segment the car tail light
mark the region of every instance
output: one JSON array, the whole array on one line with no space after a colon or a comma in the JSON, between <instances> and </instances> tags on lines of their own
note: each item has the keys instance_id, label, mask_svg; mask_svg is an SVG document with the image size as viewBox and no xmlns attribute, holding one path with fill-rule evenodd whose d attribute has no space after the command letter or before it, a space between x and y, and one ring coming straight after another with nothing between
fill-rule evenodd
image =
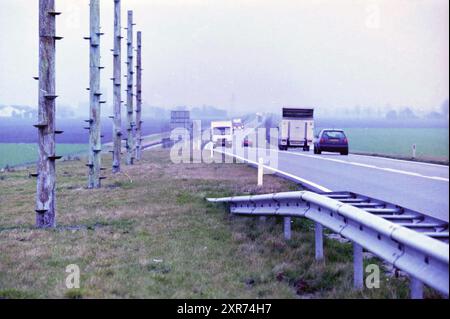
<instances>
[{"instance_id":1,"label":"car tail light","mask_svg":"<svg viewBox=\"0 0 450 319\"><path fill-rule=\"evenodd\" d=\"M343 140L346 145L348 142L347 138L343 138L345 139Z\"/></svg>"},{"instance_id":2,"label":"car tail light","mask_svg":"<svg viewBox=\"0 0 450 319\"><path fill-rule=\"evenodd\" d=\"M323 139L322 137L320 140L320 143L324 143L325 141L324 137Z\"/></svg>"}]
</instances>

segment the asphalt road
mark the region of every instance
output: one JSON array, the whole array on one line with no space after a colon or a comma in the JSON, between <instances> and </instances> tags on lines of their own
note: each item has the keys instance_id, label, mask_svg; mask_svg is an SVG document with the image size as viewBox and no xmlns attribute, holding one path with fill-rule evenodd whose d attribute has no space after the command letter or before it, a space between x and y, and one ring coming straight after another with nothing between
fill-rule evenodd
<instances>
[{"instance_id":1,"label":"asphalt road","mask_svg":"<svg viewBox=\"0 0 450 319\"><path fill-rule=\"evenodd\" d=\"M298 150L280 151L274 150L278 156L278 163L274 164L268 163L268 165L284 172L300 177L314 185L319 185L331 191L350 191L396 204L442 220L449 221L449 170L448 166L421 163L358 155L341 156L335 153L324 153L320 155L315 155L311 152L305 152ZM258 158L265 152L260 151Z\"/></svg>"},{"instance_id":2,"label":"asphalt road","mask_svg":"<svg viewBox=\"0 0 450 319\"><path fill-rule=\"evenodd\" d=\"M272 156L277 154L277 161L266 162L271 157L265 155L266 149L258 149L248 148L237 152L240 156L255 162L261 157L266 158L265 164L278 170L301 179L302 184L316 191L348 191L364 195L402 206L426 215L449 222L449 170L448 166L384 158L351 154L343 156L337 153L323 153L317 156L312 152L304 152L298 149L291 149L287 151L272 150ZM255 120L250 123L246 123L246 131L259 126ZM231 149L224 149L226 153L231 153Z\"/></svg>"},{"instance_id":3,"label":"asphalt road","mask_svg":"<svg viewBox=\"0 0 450 319\"><path fill-rule=\"evenodd\" d=\"M323 153L317 156L312 152L304 152L299 149L291 149L287 151L281 151L277 149L272 151L278 155L277 161L265 163L283 172L293 175L302 179L305 185L317 190L317 186L322 191L348 191L357 193L396 204L445 221L449 222L449 166L431 164L377 157L350 154L346 157L336 153ZM266 157L263 149L258 149L257 157L251 156L254 160L260 157ZM254 123L245 126L249 128L259 126ZM249 156L246 150L244 157Z\"/></svg>"}]
</instances>

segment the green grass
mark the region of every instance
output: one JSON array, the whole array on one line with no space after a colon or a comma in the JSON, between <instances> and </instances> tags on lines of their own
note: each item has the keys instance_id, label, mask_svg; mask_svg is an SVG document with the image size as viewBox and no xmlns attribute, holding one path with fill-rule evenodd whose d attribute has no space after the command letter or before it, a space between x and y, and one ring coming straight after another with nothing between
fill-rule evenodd
<instances>
[{"instance_id":1,"label":"green grass","mask_svg":"<svg viewBox=\"0 0 450 319\"><path fill-rule=\"evenodd\" d=\"M347 128L345 131L349 139L350 147L350 152L356 152L405 157L412 157L412 145L416 143L416 155L418 158L443 161L449 161L449 128L358 128Z\"/></svg>"},{"instance_id":2,"label":"green grass","mask_svg":"<svg viewBox=\"0 0 450 319\"><path fill-rule=\"evenodd\" d=\"M381 276L381 289L352 290L352 246L325 238L325 262L314 261L314 240L313 225L309 220L294 220L292 240L283 240L282 220L275 218L262 222L258 219L230 216L226 206L208 203L204 197L279 192L291 189L294 184L272 175L265 175L263 188L256 187L256 170L241 164L172 164L168 157L168 151L144 152L144 159L133 167L123 166L123 174L112 175L106 172L108 179L100 190L87 190L85 160L58 162L58 208L57 223L62 226L74 226L50 230L33 229L34 215L35 180L29 178L26 168L0 174L0 298L405 298L408 294L408 283L406 279ZM65 287L65 266L76 263L81 269L81 290L70 290ZM103 166L111 167L111 159L105 155ZM428 289L425 296L436 297ZM365 260L380 264L380 260Z\"/></svg>"},{"instance_id":3,"label":"green grass","mask_svg":"<svg viewBox=\"0 0 450 319\"><path fill-rule=\"evenodd\" d=\"M0 168L7 166L14 166L22 164L31 163L36 162L38 155L38 150L36 144L24 144L4 143L0 143ZM62 156L86 152L88 148L86 144L56 144L56 150L57 154Z\"/></svg>"}]
</instances>

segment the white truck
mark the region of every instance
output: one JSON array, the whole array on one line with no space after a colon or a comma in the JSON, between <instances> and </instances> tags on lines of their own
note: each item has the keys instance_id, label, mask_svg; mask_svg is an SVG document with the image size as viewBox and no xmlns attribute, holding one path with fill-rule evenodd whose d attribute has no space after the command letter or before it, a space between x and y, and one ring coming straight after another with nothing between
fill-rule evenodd
<instances>
[{"instance_id":1,"label":"white truck","mask_svg":"<svg viewBox=\"0 0 450 319\"><path fill-rule=\"evenodd\" d=\"M289 148L303 148L304 151L309 151L313 142L314 134L314 109L308 108L283 108L282 113L282 119L279 126L279 140L278 145L280 150L286 150Z\"/></svg>"},{"instance_id":2,"label":"white truck","mask_svg":"<svg viewBox=\"0 0 450 319\"><path fill-rule=\"evenodd\" d=\"M215 148L216 147L231 147L232 143L233 135L233 128L232 121L211 121L211 140Z\"/></svg>"},{"instance_id":3,"label":"white truck","mask_svg":"<svg viewBox=\"0 0 450 319\"><path fill-rule=\"evenodd\" d=\"M233 131L242 130L244 129L244 125L241 118L236 118L232 120L233 127Z\"/></svg>"}]
</instances>

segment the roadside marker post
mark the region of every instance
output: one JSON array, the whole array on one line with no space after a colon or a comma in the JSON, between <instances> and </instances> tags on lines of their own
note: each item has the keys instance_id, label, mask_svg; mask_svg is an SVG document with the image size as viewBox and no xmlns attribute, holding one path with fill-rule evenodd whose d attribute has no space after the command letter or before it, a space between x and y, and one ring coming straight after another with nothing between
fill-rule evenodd
<instances>
[{"instance_id":1,"label":"roadside marker post","mask_svg":"<svg viewBox=\"0 0 450 319\"><path fill-rule=\"evenodd\" d=\"M261 156L258 161L257 183L258 188L263 186L264 162L264 160ZM266 216L260 216L260 221L264 222L268 219L267 218ZM286 219L285 221L285 238L286 236ZM289 228L289 232L290 233L290 230ZM291 235L289 234L289 236Z\"/></svg>"},{"instance_id":2,"label":"roadside marker post","mask_svg":"<svg viewBox=\"0 0 450 319\"><path fill-rule=\"evenodd\" d=\"M257 185L259 186L263 186L263 182L264 166L264 160L261 156L258 161L258 170Z\"/></svg>"}]
</instances>

